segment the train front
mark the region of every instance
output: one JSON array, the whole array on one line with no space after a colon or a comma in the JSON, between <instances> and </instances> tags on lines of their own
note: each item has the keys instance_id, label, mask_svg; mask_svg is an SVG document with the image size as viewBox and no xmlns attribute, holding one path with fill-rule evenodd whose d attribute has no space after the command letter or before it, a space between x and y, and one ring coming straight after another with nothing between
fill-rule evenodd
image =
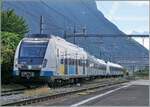
<instances>
[{"instance_id":1,"label":"train front","mask_svg":"<svg viewBox=\"0 0 150 107\"><path fill-rule=\"evenodd\" d=\"M33 81L35 82L40 81L45 81L45 78L41 76L42 74L42 68L46 67L47 61L47 59L45 59L45 55L47 48L48 44L48 40L47 39L35 38L24 38L20 43L17 48L16 50L14 62L13 76L16 78L14 79L25 82Z\"/></svg>"}]
</instances>

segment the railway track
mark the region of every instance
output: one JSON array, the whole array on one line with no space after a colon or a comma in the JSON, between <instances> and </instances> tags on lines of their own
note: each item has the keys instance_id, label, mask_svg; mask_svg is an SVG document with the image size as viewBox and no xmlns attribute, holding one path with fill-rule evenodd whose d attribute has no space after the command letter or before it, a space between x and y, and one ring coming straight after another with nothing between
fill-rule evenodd
<instances>
[{"instance_id":1,"label":"railway track","mask_svg":"<svg viewBox=\"0 0 150 107\"><path fill-rule=\"evenodd\" d=\"M20 89L22 90L15 90L4 92L1 93L1 96L4 96L15 95L23 93L25 89Z\"/></svg>"},{"instance_id":2,"label":"railway track","mask_svg":"<svg viewBox=\"0 0 150 107\"><path fill-rule=\"evenodd\" d=\"M45 101L52 99L59 98L57 97L62 97L68 95L74 94L80 92L91 90L103 87L117 85L127 82L129 81L125 80L127 81L123 80L125 81L113 81L105 83L105 82L101 84L97 84L96 86L96 84L85 88L86 87L79 89L78 89L71 91L67 92L63 92L52 95L40 96L42 97L28 99L14 102L5 104L2 104L2 106L21 106L31 104L40 102Z\"/></svg>"},{"instance_id":3,"label":"railway track","mask_svg":"<svg viewBox=\"0 0 150 107\"><path fill-rule=\"evenodd\" d=\"M4 96L15 95L24 93L24 91L38 88L41 86L33 86L29 88L26 88L18 89L12 90L2 91L1 94L1 96Z\"/></svg>"},{"instance_id":4,"label":"railway track","mask_svg":"<svg viewBox=\"0 0 150 107\"><path fill-rule=\"evenodd\" d=\"M1 92L1 96L4 96L15 95L24 93L24 91L29 90L28 88L23 88L21 89L12 90L4 91ZM85 82L85 84L89 84L101 83L105 83L111 80L103 80L101 81L95 81L89 82ZM40 87L35 86L37 87L35 87L29 88L31 89L35 89ZM64 88L69 86L63 86ZM93 82L94 82L95 83L93 83ZM58 88L59 88L59 87L58 86Z\"/></svg>"}]
</instances>

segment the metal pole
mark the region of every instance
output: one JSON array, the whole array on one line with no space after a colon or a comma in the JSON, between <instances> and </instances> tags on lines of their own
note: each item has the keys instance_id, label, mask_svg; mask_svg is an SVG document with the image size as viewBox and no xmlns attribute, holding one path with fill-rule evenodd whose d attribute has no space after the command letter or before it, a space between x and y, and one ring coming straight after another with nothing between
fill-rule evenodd
<instances>
[{"instance_id":1,"label":"metal pole","mask_svg":"<svg viewBox=\"0 0 150 107\"><path fill-rule=\"evenodd\" d=\"M66 39L67 38L66 29L64 32L64 39Z\"/></svg>"},{"instance_id":2,"label":"metal pole","mask_svg":"<svg viewBox=\"0 0 150 107\"><path fill-rule=\"evenodd\" d=\"M44 33L43 32L43 16L40 16L40 34Z\"/></svg>"},{"instance_id":3,"label":"metal pole","mask_svg":"<svg viewBox=\"0 0 150 107\"><path fill-rule=\"evenodd\" d=\"M74 24L74 29L73 33L74 39L73 43L75 44L75 36L76 30L76 26Z\"/></svg>"}]
</instances>

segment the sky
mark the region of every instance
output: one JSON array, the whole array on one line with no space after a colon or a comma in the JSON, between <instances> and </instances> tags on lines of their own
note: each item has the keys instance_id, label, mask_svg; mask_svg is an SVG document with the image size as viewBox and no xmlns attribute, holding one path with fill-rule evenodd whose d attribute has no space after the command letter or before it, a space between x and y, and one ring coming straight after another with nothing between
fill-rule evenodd
<instances>
[{"instance_id":1,"label":"sky","mask_svg":"<svg viewBox=\"0 0 150 107\"><path fill-rule=\"evenodd\" d=\"M122 31L127 34L149 34L149 2L147 1L96 1L97 5L97 8L103 13L105 17L113 23ZM149 38L144 38L144 40L141 38L133 38L137 41L148 49L149 49Z\"/></svg>"}]
</instances>

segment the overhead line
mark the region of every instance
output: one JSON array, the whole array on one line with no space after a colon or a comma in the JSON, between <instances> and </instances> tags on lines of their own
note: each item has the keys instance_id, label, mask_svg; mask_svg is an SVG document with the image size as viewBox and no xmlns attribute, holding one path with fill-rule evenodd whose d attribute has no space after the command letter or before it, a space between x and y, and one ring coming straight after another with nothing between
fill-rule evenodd
<instances>
[{"instance_id":1,"label":"overhead line","mask_svg":"<svg viewBox=\"0 0 150 107\"><path fill-rule=\"evenodd\" d=\"M65 18L69 21L73 23L76 23L70 19L66 16L60 12L46 4L44 1L40 0L42 4L43 4L48 8L55 12L59 15Z\"/></svg>"},{"instance_id":2,"label":"overhead line","mask_svg":"<svg viewBox=\"0 0 150 107\"><path fill-rule=\"evenodd\" d=\"M76 34L75 33L75 37L145 37L149 37L149 35L136 35L130 34L132 35L120 34ZM70 35L67 36L68 38L73 37L74 37L74 36Z\"/></svg>"}]
</instances>

